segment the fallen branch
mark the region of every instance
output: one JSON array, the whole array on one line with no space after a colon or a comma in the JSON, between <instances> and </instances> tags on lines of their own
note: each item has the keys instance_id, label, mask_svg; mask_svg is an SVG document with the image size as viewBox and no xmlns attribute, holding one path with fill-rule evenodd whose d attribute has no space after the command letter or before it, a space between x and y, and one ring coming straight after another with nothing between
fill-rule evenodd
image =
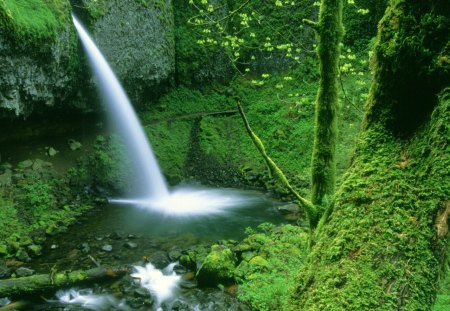
<instances>
[{"instance_id":1,"label":"fallen branch","mask_svg":"<svg viewBox=\"0 0 450 311\"><path fill-rule=\"evenodd\" d=\"M38 293L50 291L63 287L71 286L83 283L87 283L107 279L112 279L120 277L130 272L130 269L122 267L118 268L112 268L98 267L87 270L80 270L69 272L65 272L53 274L42 274L25 277L0 280L0 297L22 297L32 295Z\"/></svg>"},{"instance_id":2,"label":"fallen branch","mask_svg":"<svg viewBox=\"0 0 450 311\"><path fill-rule=\"evenodd\" d=\"M270 177L273 178L275 177L279 179L284 186L296 197L300 204L300 206L304 208L310 227L310 228L314 228L317 223L317 211L314 205L308 200L302 197L291 185L285 175L277 165L267 154L264 146L262 142L259 138L253 131L250 127L249 123L241 105L240 102L237 102L238 109L244 123L246 130L255 146L258 150L264 159L269 170Z\"/></svg>"}]
</instances>

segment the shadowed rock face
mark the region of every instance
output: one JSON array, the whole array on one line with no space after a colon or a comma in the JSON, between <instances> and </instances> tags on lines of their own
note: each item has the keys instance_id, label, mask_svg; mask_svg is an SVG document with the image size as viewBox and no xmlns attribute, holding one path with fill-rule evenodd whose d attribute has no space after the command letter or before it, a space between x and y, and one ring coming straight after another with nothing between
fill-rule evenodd
<instances>
[{"instance_id":1,"label":"shadowed rock face","mask_svg":"<svg viewBox=\"0 0 450 311\"><path fill-rule=\"evenodd\" d=\"M166 84L171 79L175 65L175 51L172 4L171 0L161 1L156 5L153 0L146 5L134 0L113 0L106 2L104 14L95 21L92 26L93 37L123 85L133 103L137 105L151 101L154 96L161 92L159 86Z\"/></svg>"}]
</instances>

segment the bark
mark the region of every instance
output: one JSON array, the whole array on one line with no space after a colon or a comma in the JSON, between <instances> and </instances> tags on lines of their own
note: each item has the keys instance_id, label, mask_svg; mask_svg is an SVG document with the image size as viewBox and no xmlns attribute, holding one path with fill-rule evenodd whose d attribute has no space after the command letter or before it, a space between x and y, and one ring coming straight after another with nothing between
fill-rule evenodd
<instances>
[{"instance_id":1,"label":"bark","mask_svg":"<svg viewBox=\"0 0 450 311\"><path fill-rule=\"evenodd\" d=\"M450 90L449 86L450 58L449 32L450 18L448 0L427 1L392 0L379 26L373 69L375 74L367 106L366 118L350 168L341 187L336 194L334 209L327 222L315 232L315 243L304 267L299 271L298 280L286 310L429 310L434 302L439 272L448 242L447 226L448 218L447 208L450 197Z\"/></svg>"},{"instance_id":2,"label":"bark","mask_svg":"<svg viewBox=\"0 0 450 311\"><path fill-rule=\"evenodd\" d=\"M312 168L312 203L318 206L322 205L325 196L330 196L334 195L336 162L335 158L337 133L338 89L340 44L343 36L342 15L342 0L322 0L319 15L319 19L317 23L306 20L304 21L316 31L317 39L317 51L320 63L320 82L316 102L316 106L314 143L311 166ZM320 215L324 212L320 210Z\"/></svg>"},{"instance_id":3,"label":"bark","mask_svg":"<svg viewBox=\"0 0 450 311\"><path fill-rule=\"evenodd\" d=\"M0 280L0 297L23 297L40 293L57 290L58 288L98 281L106 279L112 279L120 277L129 272L130 272L128 268L111 268L97 267L97 268L86 270L79 270L65 273L47 274L42 274L25 277Z\"/></svg>"}]
</instances>

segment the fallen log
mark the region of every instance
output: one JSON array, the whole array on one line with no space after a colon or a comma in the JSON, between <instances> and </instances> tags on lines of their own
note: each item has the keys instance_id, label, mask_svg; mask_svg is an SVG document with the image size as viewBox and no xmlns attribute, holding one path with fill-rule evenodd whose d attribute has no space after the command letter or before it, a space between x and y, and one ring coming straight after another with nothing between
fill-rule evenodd
<instances>
[{"instance_id":1,"label":"fallen log","mask_svg":"<svg viewBox=\"0 0 450 311\"><path fill-rule=\"evenodd\" d=\"M112 268L98 267L93 269L85 270L69 271L60 273L50 274L42 274L25 277L0 280L0 297L23 297L45 292L53 291L63 287L78 285L83 283L87 283L109 279L119 278L125 274L131 272L130 268L126 267Z\"/></svg>"}]
</instances>

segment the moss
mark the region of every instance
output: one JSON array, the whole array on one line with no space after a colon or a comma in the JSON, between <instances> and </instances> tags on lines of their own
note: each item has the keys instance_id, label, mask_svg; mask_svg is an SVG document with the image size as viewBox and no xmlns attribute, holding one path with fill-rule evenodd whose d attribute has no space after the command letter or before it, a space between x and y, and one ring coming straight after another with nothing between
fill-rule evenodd
<instances>
[{"instance_id":1,"label":"moss","mask_svg":"<svg viewBox=\"0 0 450 311\"><path fill-rule=\"evenodd\" d=\"M200 285L214 286L220 284L224 285L234 282L233 273L236 266L236 258L234 254L230 249L225 246L221 245L213 245L211 248L211 252L207 255L197 273L197 278Z\"/></svg>"},{"instance_id":2,"label":"moss","mask_svg":"<svg viewBox=\"0 0 450 311\"><path fill-rule=\"evenodd\" d=\"M431 88L409 84L408 89L419 87L424 96L414 99L404 93L407 83L422 78L425 71L432 82L443 74L438 70L428 71L435 58L440 56L442 45L439 41L433 49L420 52L415 44L407 44L416 41L415 36L423 30L413 19L420 20L428 14L441 14L428 3L412 1L391 1L391 5L380 25L374 81L368 103L369 108L364 130L361 134L352 164L338 193L333 212L327 223L315 236L315 244L307 261L300 271L296 288L285 310L390 310L394 309L411 310L430 310L436 296L438 275L448 241L437 237L434 221L441 204L447 201L450 195L449 172L450 160L449 145L450 129L447 125L450 119L450 90L440 82ZM411 116L415 104L422 105L410 127L404 117ZM440 27L433 27L423 39L441 35ZM418 57L414 59L408 57L416 53ZM437 100L427 101L429 97Z\"/></svg>"},{"instance_id":3,"label":"moss","mask_svg":"<svg viewBox=\"0 0 450 311\"><path fill-rule=\"evenodd\" d=\"M20 41L25 41L33 43L42 43L45 41L54 41L59 31L64 28L69 19L70 5L67 0L2 0L0 3L0 24L4 29L8 30L8 34Z\"/></svg>"}]
</instances>

